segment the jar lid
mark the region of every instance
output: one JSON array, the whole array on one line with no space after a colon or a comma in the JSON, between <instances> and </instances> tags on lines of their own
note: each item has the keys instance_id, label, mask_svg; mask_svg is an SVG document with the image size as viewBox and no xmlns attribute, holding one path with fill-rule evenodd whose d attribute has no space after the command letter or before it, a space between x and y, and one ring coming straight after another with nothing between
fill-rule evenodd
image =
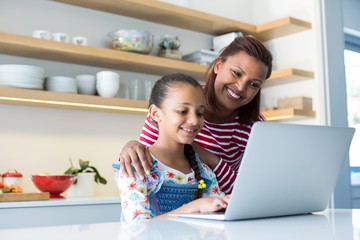
<instances>
[{"instance_id":1,"label":"jar lid","mask_svg":"<svg viewBox=\"0 0 360 240\"><path fill-rule=\"evenodd\" d=\"M20 177L18 178L22 177L22 174L18 172L16 171L18 170L13 169L12 170L8 170L8 171L2 174L2 177Z\"/></svg>"}]
</instances>

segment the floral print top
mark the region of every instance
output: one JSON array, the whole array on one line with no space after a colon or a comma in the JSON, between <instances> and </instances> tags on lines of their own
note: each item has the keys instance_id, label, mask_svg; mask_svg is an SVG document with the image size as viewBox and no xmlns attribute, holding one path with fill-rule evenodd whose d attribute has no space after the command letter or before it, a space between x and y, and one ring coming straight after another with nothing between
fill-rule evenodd
<instances>
[{"instance_id":1,"label":"floral print top","mask_svg":"<svg viewBox=\"0 0 360 240\"><path fill-rule=\"evenodd\" d=\"M153 165L148 176L146 176L144 180L142 180L136 176L136 180L134 181L130 178L120 176L118 170L117 179L118 186L121 192L122 218L127 222L146 220L175 209L193 200L195 196L194 191L188 191L189 187L197 190L198 183L195 178L194 172L186 174L165 165L153 157ZM202 197L219 197L224 196L224 193L220 191L215 175L209 167L201 162L198 156L196 154L196 160L199 165L201 178L203 179L206 185L202 193ZM180 200L170 201L171 205L167 207L163 207L163 201L160 205L156 200L161 191L163 198L166 201L178 195ZM160 211L155 211L155 205L159 205ZM113 168L119 168L119 164L115 164ZM169 189L171 190L164 193L163 189ZM191 195L187 197L186 194Z\"/></svg>"}]
</instances>

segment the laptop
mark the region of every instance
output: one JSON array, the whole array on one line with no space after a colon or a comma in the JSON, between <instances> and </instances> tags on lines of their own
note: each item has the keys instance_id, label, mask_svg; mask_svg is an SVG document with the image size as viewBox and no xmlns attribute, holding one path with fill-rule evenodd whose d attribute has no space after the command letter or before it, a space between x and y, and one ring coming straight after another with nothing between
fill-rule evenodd
<instances>
[{"instance_id":1,"label":"laptop","mask_svg":"<svg viewBox=\"0 0 360 240\"><path fill-rule=\"evenodd\" d=\"M172 214L172 216L219 220L237 220L303 214L324 211L327 207L337 181L338 176L348 156L350 146L355 128L288 124L269 122L256 122L252 129L235 182L229 203L224 212L208 213Z\"/></svg>"}]
</instances>

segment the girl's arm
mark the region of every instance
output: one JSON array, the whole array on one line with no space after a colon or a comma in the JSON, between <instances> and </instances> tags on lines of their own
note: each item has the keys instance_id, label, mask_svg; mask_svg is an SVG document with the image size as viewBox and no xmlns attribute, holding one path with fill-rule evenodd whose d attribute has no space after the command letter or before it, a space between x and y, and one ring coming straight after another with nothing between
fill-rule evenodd
<instances>
[{"instance_id":1,"label":"girl's arm","mask_svg":"<svg viewBox=\"0 0 360 240\"><path fill-rule=\"evenodd\" d=\"M138 178L134 181L132 179L124 177L125 176L118 175L118 186L121 193L121 200L122 214L126 222L138 221L147 219L151 219L151 214L149 201L147 193L148 193L148 188L146 181L142 180Z\"/></svg>"},{"instance_id":2,"label":"girl's arm","mask_svg":"<svg viewBox=\"0 0 360 240\"><path fill-rule=\"evenodd\" d=\"M226 208L230 198L230 194L226 196L220 197L216 197L200 198L195 200L176 209L165 214L157 216L153 219L161 219L171 217L167 214L184 213L200 213L215 212L220 210Z\"/></svg>"},{"instance_id":3,"label":"girl's arm","mask_svg":"<svg viewBox=\"0 0 360 240\"><path fill-rule=\"evenodd\" d=\"M152 192L158 185L157 180L152 178L151 174L149 178L142 180L138 178L134 181L129 178L125 178L124 176L118 175L118 185L121 192L121 198L122 214L126 222L131 222L135 221L148 220L152 218L151 213L148 192ZM205 197L197 199L174 210L164 214L154 217L154 219L160 219L169 217L168 213L191 213L214 212L226 208L230 197L228 194L228 196L214 197Z\"/></svg>"}]
</instances>

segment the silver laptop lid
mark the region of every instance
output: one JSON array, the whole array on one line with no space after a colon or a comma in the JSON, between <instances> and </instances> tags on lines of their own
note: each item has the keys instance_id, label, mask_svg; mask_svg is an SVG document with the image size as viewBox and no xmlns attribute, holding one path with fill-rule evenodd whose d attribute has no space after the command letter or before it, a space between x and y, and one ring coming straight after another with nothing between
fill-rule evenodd
<instances>
[{"instance_id":1,"label":"silver laptop lid","mask_svg":"<svg viewBox=\"0 0 360 240\"><path fill-rule=\"evenodd\" d=\"M233 190L231 199L225 214L225 219L230 220L288 215L307 213L321 211L326 208L330 199L341 168L347 158L350 145L355 129L343 127L315 126L264 122L257 122L253 126Z\"/></svg>"}]
</instances>

